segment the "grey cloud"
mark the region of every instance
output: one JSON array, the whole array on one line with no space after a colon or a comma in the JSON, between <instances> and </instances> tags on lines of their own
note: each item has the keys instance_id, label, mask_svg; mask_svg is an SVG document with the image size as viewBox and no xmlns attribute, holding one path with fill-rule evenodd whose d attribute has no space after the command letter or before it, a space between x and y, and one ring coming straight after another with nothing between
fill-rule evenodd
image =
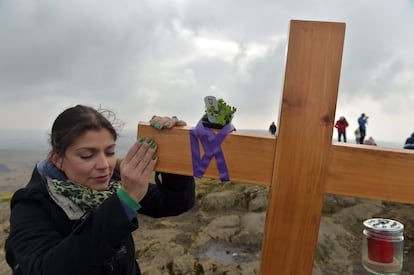
<instances>
[{"instance_id":1,"label":"grey cloud","mask_svg":"<svg viewBox=\"0 0 414 275\"><path fill-rule=\"evenodd\" d=\"M261 116L275 120L283 84L286 43L290 19L297 19L345 22L347 24L338 105L342 109L351 108L360 109L359 102L362 97L380 104L383 110L393 109L395 113L409 112L414 98L409 96L413 87L412 82L414 61L412 55L413 38L406 29L413 24L413 3L408 1L389 2L384 0L356 1L275 1L271 0L257 1L238 0L226 1L133 1L85 1L77 0L66 2L47 0L0 1L0 107L25 100L36 109L38 99L43 97L43 102L58 101L59 107L75 101L112 106L128 121L136 121L154 114L177 114L194 121L203 113L203 96L210 94L225 98L240 109L238 116L243 117ZM197 48L196 41L201 38L227 42L237 47L238 52L231 51L226 55L209 56ZM271 50L246 62L250 44L259 45ZM389 108L390 101L399 110Z\"/></svg>"}]
</instances>

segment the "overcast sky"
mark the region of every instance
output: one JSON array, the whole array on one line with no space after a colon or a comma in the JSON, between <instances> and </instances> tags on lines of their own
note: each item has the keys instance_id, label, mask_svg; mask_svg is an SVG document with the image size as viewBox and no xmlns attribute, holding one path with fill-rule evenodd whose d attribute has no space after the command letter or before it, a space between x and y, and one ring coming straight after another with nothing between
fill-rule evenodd
<instances>
[{"instance_id":1,"label":"overcast sky","mask_svg":"<svg viewBox=\"0 0 414 275\"><path fill-rule=\"evenodd\" d=\"M336 119L343 114L350 123L348 138L352 140L357 118L363 112L370 116L367 134L378 140L402 142L414 131L414 39L412 28L414 24L414 0L386 0L301 0L278 1L272 0L202 0L118 0L75 0L67 1L45 0L0 0L0 129L49 129L55 117L64 109L79 103L113 110L125 124L125 129L135 129L138 121L149 119L153 114L178 116L194 126L204 111L204 96L213 95L238 108L233 124L240 129L267 129L270 123L278 120L284 73L289 23L291 19L342 22L347 23Z\"/></svg>"}]
</instances>

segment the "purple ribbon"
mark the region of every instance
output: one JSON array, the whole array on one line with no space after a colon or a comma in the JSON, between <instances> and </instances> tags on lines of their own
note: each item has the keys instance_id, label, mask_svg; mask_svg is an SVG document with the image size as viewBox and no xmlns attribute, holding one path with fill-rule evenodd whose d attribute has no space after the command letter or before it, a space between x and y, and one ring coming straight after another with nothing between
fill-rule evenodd
<instances>
[{"instance_id":1,"label":"purple ribbon","mask_svg":"<svg viewBox=\"0 0 414 275\"><path fill-rule=\"evenodd\" d=\"M226 163L224 157L224 155L221 149L221 144L229 133L236 129L234 127L231 123L226 124L216 135L210 128L204 127L201 120L200 120L195 128L190 129L190 137L192 156L192 160L193 172L195 177L202 178L213 156L215 157L218 170L221 181L229 181L229 177ZM200 153L198 140L200 140L202 146L204 150L204 155L200 159Z\"/></svg>"}]
</instances>

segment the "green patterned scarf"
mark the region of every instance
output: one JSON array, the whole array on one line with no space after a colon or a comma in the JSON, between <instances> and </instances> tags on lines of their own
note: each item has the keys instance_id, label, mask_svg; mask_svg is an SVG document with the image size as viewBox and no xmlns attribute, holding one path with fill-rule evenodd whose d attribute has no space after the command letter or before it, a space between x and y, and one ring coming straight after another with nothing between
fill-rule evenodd
<instances>
[{"instance_id":1,"label":"green patterned scarf","mask_svg":"<svg viewBox=\"0 0 414 275\"><path fill-rule=\"evenodd\" d=\"M67 198L77 206L83 211L86 211L91 209L95 209L101 205L103 201L113 194L121 185L121 181L113 181L109 183L107 190L101 191L97 191L68 180L62 180L49 178L47 179L49 189L52 193L60 195Z\"/></svg>"}]
</instances>

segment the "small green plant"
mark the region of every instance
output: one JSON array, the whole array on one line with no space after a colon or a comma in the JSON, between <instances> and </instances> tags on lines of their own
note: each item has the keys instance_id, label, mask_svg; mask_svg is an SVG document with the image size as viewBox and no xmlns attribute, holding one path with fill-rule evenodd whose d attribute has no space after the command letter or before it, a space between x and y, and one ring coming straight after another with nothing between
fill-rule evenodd
<instances>
[{"instance_id":1,"label":"small green plant","mask_svg":"<svg viewBox=\"0 0 414 275\"><path fill-rule=\"evenodd\" d=\"M229 105L221 98L217 100L217 109L213 106L208 107L205 112L205 114L203 117L204 120L207 120L208 115L213 116L216 118L215 124L216 123L224 126L225 125L231 121L233 116L237 109L238 108Z\"/></svg>"}]
</instances>

